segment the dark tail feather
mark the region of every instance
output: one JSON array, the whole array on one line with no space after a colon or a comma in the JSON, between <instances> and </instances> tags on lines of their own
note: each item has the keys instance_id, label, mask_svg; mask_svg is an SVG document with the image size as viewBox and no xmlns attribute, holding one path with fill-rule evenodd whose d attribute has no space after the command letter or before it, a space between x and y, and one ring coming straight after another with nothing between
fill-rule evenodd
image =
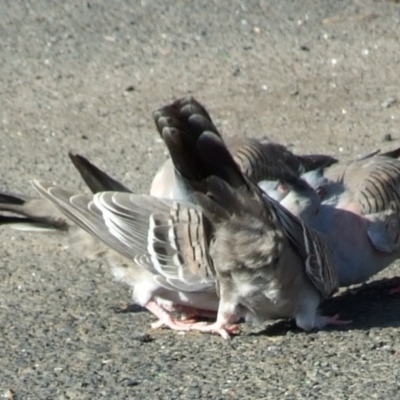
<instances>
[{"instance_id":1,"label":"dark tail feather","mask_svg":"<svg viewBox=\"0 0 400 400\"><path fill-rule=\"evenodd\" d=\"M176 101L153 112L153 117L160 135L165 142L171 155L175 168L184 178L193 182L202 180L208 176L208 172L197 154L196 148L198 139L203 132L207 130L213 132L219 137L218 131L212 122L209 115L202 105L192 98L188 97Z\"/></svg>"},{"instance_id":2,"label":"dark tail feather","mask_svg":"<svg viewBox=\"0 0 400 400\"><path fill-rule=\"evenodd\" d=\"M175 168L183 178L189 182L194 189L198 190L196 183L200 183L210 176L214 175L224 180L234 187L246 185L246 181L224 143L218 131L212 122L205 108L193 98L187 97L176 101L155 111L153 115L158 131L169 149Z\"/></svg>"},{"instance_id":3,"label":"dark tail feather","mask_svg":"<svg viewBox=\"0 0 400 400\"><path fill-rule=\"evenodd\" d=\"M226 182L234 188L245 186L248 187L247 182L222 139L211 132L205 131L199 138L197 145L198 152L201 158L207 165L209 172L209 176L214 176L218 177Z\"/></svg>"},{"instance_id":4,"label":"dark tail feather","mask_svg":"<svg viewBox=\"0 0 400 400\"><path fill-rule=\"evenodd\" d=\"M72 162L91 191L95 193L106 191L114 191L131 193L132 192L122 184L109 176L104 172L97 167L84 157L78 154L74 154L69 151L69 156Z\"/></svg>"}]
</instances>

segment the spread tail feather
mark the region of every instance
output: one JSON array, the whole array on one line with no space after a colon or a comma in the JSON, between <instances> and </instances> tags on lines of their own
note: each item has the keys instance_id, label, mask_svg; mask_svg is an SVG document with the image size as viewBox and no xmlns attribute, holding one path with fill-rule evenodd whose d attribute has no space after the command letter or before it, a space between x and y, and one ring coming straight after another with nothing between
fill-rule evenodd
<instances>
[{"instance_id":1,"label":"spread tail feather","mask_svg":"<svg viewBox=\"0 0 400 400\"><path fill-rule=\"evenodd\" d=\"M176 170L181 178L189 183L193 190L201 190L203 181L210 176L214 175L228 182L231 186L236 187L246 185L246 180L225 145L220 135L203 106L198 103L195 99L188 97L176 101L170 105L161 108L155 111L153 115L158 131L168 147Z\"/></svg>"}]
</instances>

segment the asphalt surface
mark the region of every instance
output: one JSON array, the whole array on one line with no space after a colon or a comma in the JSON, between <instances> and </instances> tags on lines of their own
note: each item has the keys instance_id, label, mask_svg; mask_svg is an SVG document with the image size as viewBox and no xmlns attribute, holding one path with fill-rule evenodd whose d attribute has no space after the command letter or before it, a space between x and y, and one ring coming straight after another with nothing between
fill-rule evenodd
<instances>
[{"instance_id":1,"label":"asphalt surface","mask_svg":"<svg viewBox=\"0 0 400 400\"><path fill-rule=\"evenodd\" d=\"M190 93L206 105L224 136L264 136L287 145L296 152L325 152L345 160L374 149L388 150L400 146L400 5L392 1L308 1L132 1L20 1L3 1L0 14L0 189L33 195L28 180L37 178L80 190L85 190L67 156L67 150L79 151L139 193L148 193L150 179L166 156L151 119L151 110L173 99ZM240 334L227 343L217 336L149 329L154 317L138 309L121 313L131 296L127 288L114 282L103 260L87 260L71 248L67 236L20 233L4 228L0 229L0 397L20 399L400 399L400 334L400 297L387 294L390 288L399 282L400 269L393 265L364 285L347 290L323 304L323 312L354 320L350 326L308 334L301 332L285 321L258 326L243 326Z\"/></svg>"}]
</instances>

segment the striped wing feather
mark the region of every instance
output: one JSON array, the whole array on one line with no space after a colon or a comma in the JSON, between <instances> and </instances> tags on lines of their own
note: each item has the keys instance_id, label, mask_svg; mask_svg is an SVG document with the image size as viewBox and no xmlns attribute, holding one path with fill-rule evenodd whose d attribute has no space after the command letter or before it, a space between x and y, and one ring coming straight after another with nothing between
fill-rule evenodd
<instances>
[{"instance_id":1,"label":"striped wing feather","mask_svg":"<svg viewBox=\"0 0 400 400\"><path fill-rule=\"evenodd\" d=\"M276 213L289 240L305 262L305 270L308 276L323 297L327 298L335 292L338 286L338 280L336 270L333 259L333 255L331 250L318 233L306 225L298 218L289 212L277 202L264 195L264 200L270 204Z\"/></svg>"}]
</instances>

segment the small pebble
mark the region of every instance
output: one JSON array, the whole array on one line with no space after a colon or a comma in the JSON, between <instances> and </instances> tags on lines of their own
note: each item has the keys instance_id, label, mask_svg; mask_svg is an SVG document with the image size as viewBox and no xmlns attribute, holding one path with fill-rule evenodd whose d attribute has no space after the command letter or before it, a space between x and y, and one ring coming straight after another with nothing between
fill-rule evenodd
<instances>
[{"instance_id":1,"label":"small pebble","mask_svg":"<svg viewBox=\"0 0 400 400\"><path fill-rule=\"evenodd\" d=\"M236 67L233 72L232 75L236 77L236 76L240 75L240 68L238 67Z\"/></svg>"},{"instance_id":2,"label":"small pebble","mask_svg":"<svg viewBox=\"0 0 400 400\"><path fill-rule=\"evenodd\" d=\"M134 387L139 385L141 383L138 381L133 379L125 378L121 380L121 382L124 386L129 387Z\"/></svg>"},{"instance_id":3,"label":"small pebble","mask_svg":"<svg viewBox=\"0 0 400 400\"><path fill-rule=\"evenodd\" d=\"M386 109L384 108L389 108L397 103L398 103L398 99L391 97L381 103L381 108Z\"/></svg>"},{"instance_id":4,"label":"small pebble","mask_svg":"<svg viewBox=\"0 0 400 400\"><path fill-rule=\"evenodd\" d=\"M148 334L144 334L142 335L138 335L133 337L132 339L135 340L139 341L141 343L150 343L154 341L154 338L152 337Z\"/></svg>"},{"instance_id":5,"label":"small pebble","mask_svg":"<svg viewBox=\"0 0 400 400\"><path fill-rule=\"evenodd\" d=\"M388 133L384 135L382 139L383 142L388 142L393 140L393 139L390 133Z\"/></svg>"}]
</instances>

